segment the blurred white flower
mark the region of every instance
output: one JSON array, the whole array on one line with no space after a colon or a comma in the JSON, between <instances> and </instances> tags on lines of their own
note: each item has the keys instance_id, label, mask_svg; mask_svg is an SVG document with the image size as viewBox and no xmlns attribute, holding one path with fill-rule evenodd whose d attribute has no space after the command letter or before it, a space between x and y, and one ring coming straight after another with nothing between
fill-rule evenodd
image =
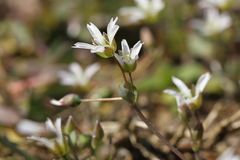
<instances>
[{"instance_id":1,"label":"blurred white flower","mask_svg":"<svg viewBox=\"0 0 240 160\"><path fill-rule=\"evenodd\" d=\"M121 41L121 45L122 49L119 53L121 54L116 54L114 55L118 61L124 69L124 70L128 72L132 72L136 67L136 61L139 57L138 55L143 44L139 41L133 46L134 47L130 49L126 40L125 39Z\"/></svg>"},{"instance_id":2,"label":"blurred white flower","mask_svg":"<svg viewBox=\"0 0 240 160\"><path fill-rule=\"evenodd\" d=\"M229 4L230 0L200 0L198 4L200 8L209 8L216 7L223 8L228 5L228 2Z\"/></svg>"},{"instance_id":3,"label":"blurred white flower","mask_svg":"<svg viewBox=\"0 0 240 160\"><path fill-rule=\"evenodd\" d=\"M212 35L219 33L220 33L231 26L232 22L232 20L229 14L227 13L218 13L220 12L216 9L214 8L210 8L206 10L205 15L205 19L203 20L193 20L192 25L195 28L201 32L205 35L209 36Z\"/></svg>"},{"instance_id":4,"label":"blurred white flower","mask_svg":"<svg viewBox=\"0 0 240 160\"><path fill-rule=\"evenodd\" d=\"M107 33L103 33L103 35L98 28L92 23L87 24L87 27L93 39L93 43L91 44L80 42L74 44L73 48L76 48L89 49L91 53L96 53L101 56L105 58L107 58L112 57L114 53L116 50L116 46L115 42L114 37L117 32L119 28L119 27L116 23L118 19L117 16L114 20L112 17L107 27Z\"/></svg>"},{"instance_id":5,"label":"blurred white flower","mask_svg":"<svg viewBox=\"0 0 240 160\"><path fill-rule=\"evenodd\" d=\"M240 160L240 155L238 155L234 153L234 149L233 148L229 148L225 150L217 159L218 160Z\"/></svg>"},{"instance_id":6,"label":"blurred white flower","mask_svg":"<svg viewBox=\"0 0 240 160\"><path fill-rule=\"evenodd\" d=\"M26 135L39 135L45 132L45 129L43 124L41 123L26 119L21 120L18 124L17 123L16 130L20 133Z\"/></svg>"},{"instance_id":7,"label":"blurred white flower","mask_svg":"<svg viewBox=\"0 0 240 160\"><path fill-rule=\"evenodd\" d=\"M47 129L55 134L56 137L52 139L50 139L43 137L34 136L28 137L28 139L37 141L38 142L45 146L56 154L61 155L65 155L68 150L68 148L66 144L65 143L64 136L62 132L61 123L61 118L57 118L54 124L50 119L47 120L45 124Z\"/></svg>"},{"instance_id":8,"label":"blurred white flower","mask_svg":"<svg viewBox=\"0 0 240 160\"><path fill-rule=\"evenodd\" d=\"M83 86L87 85L94 74L100 69L100 65L96 63L89 65L84 71L82 68L78 63L71 63L69 66L69 71L60 71L59 70L58 75L60 79L61 84L65 85L76 86Z\"/></svg>"},{"instance_id":9,"label":"blurred white flower","mask_svg":"<svg viewBox=\"0 0 240 160\"><path fill-rule=\"evenodd\" d=\"M130 20L129 21L134 23L138 21L143 20L155 19L158 15L159 13L165 6L164 2L161 0L134 0L137 6L135 7L124 7L119 10L120 15L121 15L128 18L126 19Z\"/></svg>"},{"instance_id":10,"label":"blurred white flower","mask_svg":"<svg viewBox=\"0 0 240 160\"><path fill-rule=\"evenodd\" d=\"M187 105L191 107L196 108L200 107L201 103L201 94L206 86L211 77L212 76L208 73L202 74L199 78L195 87L195 93L196 94L192 95L191 90L187 87L185 83L179 79L175 77L172 78L173 83L177 86L180 91L181 92L174 91L176 90L168 89L164 90L164 93L166 93L175 97L177 102L177 103L179 110L182 106Z\"/></svg>"}]
</instances>

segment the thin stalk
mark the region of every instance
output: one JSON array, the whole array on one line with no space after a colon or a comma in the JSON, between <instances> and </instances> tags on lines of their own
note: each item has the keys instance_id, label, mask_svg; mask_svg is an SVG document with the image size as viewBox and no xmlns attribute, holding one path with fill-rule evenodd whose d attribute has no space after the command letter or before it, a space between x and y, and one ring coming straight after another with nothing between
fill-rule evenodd
<instances>
[{"instance_id":1,"label":"thin stalk","mask_svg":"<svg viewBox=\"0 0 240 160\"><path fill-rule=\"evenodd\" d=\"M120 101L124 99L121 97L114 97L112 98L103 98L89 99L81 99L81 102L103 102L116 101Z\"/></svg>"},{"instance_id":2,"label":"thin stalk","mask_svg":"<svg viewBox=\"0 0 240 160\"><path fill-rule=\"evenodd\" d=\"M201 159L198 152L194 152L194 154L195 160L201 160Z\"/></svg>"},{"instance_id":3,"label":"thin stalk","mask_svg":"<svg viewBox=\"0 0 240 160\"><path fill-rule=\"evenodd\" d=\"M121 71L123 77L126 84L128 83L128 81L125 74L123 69L121 65L115 57L115 59Z\"/></svg>"},{"instance_id":4,"label":"thin stalk","mask_svg":"<svg viewBox=\"0 0 240 160\"><path fill-rule=\"evenodd\" d=\"M132 75L133 74L129 73L130 81L132 85L134 84L133 81Z\"/></svg>"},{"instance_id":5,"label":"thin stalk","mask_svg":"<svg viewBox=\"0 0 240 160\"><path fill-rule=\"evenodd\" d=\"M181 152L171 144L168 141L162 134L160 134L156 127L145 117L136 104L131 104L133 105L130 105L133 110L135 110L135 111L140 118L148 127L151 131L152 132L166 145L170 148L171 151L182 160L185 160L185 158Z\"/></svg>"}]
</instances>

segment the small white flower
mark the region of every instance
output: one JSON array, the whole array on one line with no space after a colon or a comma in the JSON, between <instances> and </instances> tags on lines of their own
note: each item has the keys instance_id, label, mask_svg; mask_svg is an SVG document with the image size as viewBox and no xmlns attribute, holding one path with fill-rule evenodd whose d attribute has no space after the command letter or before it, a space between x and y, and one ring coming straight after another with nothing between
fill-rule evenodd
<instances>
[{"instance_id":1,"label":"small white flower","mask_svg":"<svg viewBox=\"0 0 240 160\"><path fill-rule=\"evenodd\" d=\"M37 141L44 145L52 151L57 154L64 155L67 151L67 145L65 143L64 137L62 132L61 123L61 118L57 118L54 124L50 119L47 120L45 124L47 129L48 130L52 132L56 135L56 137L52 139L50 139L43 137L34 136L28 137L28 139Z\"/></svg>"},{"instance_id":2,"label":"small white flower","mask_svg":"<svg viewBox=\"0 0 240 160\"><path fill-rule=\"evenodd\" d=\"M210 8L206 10L205 15L205 20L194 20L192 24L193 27L197 29L205 35L210 36L208 35L213 35L219 33L220 33L230 27L232 23L232 20L229 14L227 13L218 13L220 12L216 9L214 8Z\"/></svg>"},{"instance_id":3,"label":"small white flower","mask_svg":"<svg viewBox=\"0 0 240 160\"><path fill-rule=\"evenodd\" d=\"M230 0L200 0L198 4L200 8L209 8L216 7L223 8L228 5L228 2L229 4Z\"/></svg>"},{"instance_id":4,"label":"small white flower","mask_svg":"<svg viewBox=\"0 0 240 160\"><path fill-rule=\"evenodd\" d=\"M71 63L69 66L69 71L60 71L59 70L58 75L60 79L61 84L65 85L74 86L83 86L87 85L92 77L100 68L99 64L95 63L91 65L87 66L87 67L84 71L82 68L78 63Z\"/></svg>"},{"instance_id":5,"label":"small white flower","mask_svg":"<svg viewBox=\"0 0 240 160\"><path fill-rule=\"evenodd\" d=\"M195 93L196 94L192 95L191 90L187 87L185 83L179 79L175 77L172 78L173 83L177 86L180 91L181 92L174 91L176 90L168 89L164 90L164 93L170 94L176 98L177 104L179 108L180 109L183 105L187 105L192 107L192 105L194 105L193 107L200 107L201 102L198 101L201 101L201 94L206 86L211 77L212 76L208 73L206 73L202 75L199 78L195 87Z\"/></svg>"},{"instance_id":6,"label":"small white flower","mask_svg":"<svg viewBox=\"0 0 240 160\"><path fill-rule=\"evenodd\" d=\"M147 20L156 18L159 13L164 7L165 5L163 1L161 0L135 0L135 3L138 5L135 7L124 7L119 10L119 12L122 16L126 16L127 17L129 21L134 23L141 20Z\"/></svg>"},{"instance_id":7,"label":"small white flower","mask_svg":"<svg viewBox=\"0 0 240 160\"><path fill-rule=\"evenodd\" d=\"M45 129L43 124L41 123L26 119L21 120L18 124L17 123L16 130L20 133L26 135L38 135L45 132Z\"/></svg>"},{"instance_id":8,"label":"small white flower","mask_svg":"<svg viewBox=\"0 0 240 160\"><path fill-rule=\"evenodd\" d=\"M136 65L136 61L139 57L138 55L140 51L143 44L139 41L133 46L134 47L130 49L126 40L125 39L121 41L121 45L122 49L120 52L120 56L119 54L116 54L114 55L118 61L125 70L125 71L130 72L131 72L135 69Z\"/></svg>"},{"instance_id":9,"label":"small white flower","mask_svg":"<svg viewBox=\"0 0 240 160\"><path fill-rule=\"evenodd\" d=\"M232 148L228 148L216 159L219 160L240 160L240 155L237 155L235 152L234 154L234 149Z\"/></svg>"},{"instance_id":10,"label":"small white flower","mask_svg":"<svg viewBox=\"0 0 240 160\"><path fill-rule=\"evenodd\" d=\"M93 44L91 44L80 42L74 44L73 48L76 48L89 49L91 53L96 53L105 58L107 58L112 57L114 53L116 50L116 45L114 39L114 37L117 32L119 28L119 27L116 23L118 19L117 16L114 20L112 17L107 27L107 33L103 33L103 35L98 28L92 23L87 24L87 27L93 39Z\"/></svg>"}]
</instances>

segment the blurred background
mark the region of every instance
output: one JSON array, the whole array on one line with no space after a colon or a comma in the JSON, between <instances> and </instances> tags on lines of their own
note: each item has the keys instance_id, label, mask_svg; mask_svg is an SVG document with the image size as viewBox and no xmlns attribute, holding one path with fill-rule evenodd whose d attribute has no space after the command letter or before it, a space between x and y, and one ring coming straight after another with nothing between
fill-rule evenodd
<instances>
[{"instance_id":1,"label":"blurred background","mask_svg":"<svg viewBox=\"0 0 240 160\"><path fill-rule=\"evenodd\" d=\"M240 112L240 15L240 0L178 0L152 1L153 5L141 6L137 1L129 0L80 0L76 1L62 0L0 0L0 143L0 156L4 159L51 159L52 155L43 147L27 142L26 137L33 134L44 135L45 131L43 124L47 117L53 118L62 117L63 121L71 114L75 122L82 132L87 133L91 132L97 119L107 125L116 126L113 132L107 136L111 138L115 149L116 159L172 159L161 153L167 149L157 142L155 137L142 126L138 118L129 108L125 102L91 103L84 103L76 108L64 108L52 106L48 101L53 98L58 99L69 93L76 93L83 98L90 98L113 97L119 96L118 88L122 81L121 73L112 59L103 59L87 50L71 48L77 42L91 42L91 37L86 26L91 21L104 32L111 17L117 17L120 28L115 37L118 47L122 39L126 39L131 47L140 39L144 44L136 70L133 74L134 80L139 91L139 103L142 110L169 140L183 150L187 157L190 143L187 139L178 135L183 130L178 117L175 100L171 97L162 93L165 88L174 88L171 79L172 75L178 77L188 84L194 84L200 75L206 72L211 72L212 78L204 93L204 102L200 112L206 131L204 135L203 156L207 159L218 159L228 148L233 148L236 155L240 147ZM73 62L85 69L92 64L97 63L95 74L84 82L64 83L64 75L72 70L70 66ZM80 77L85 75L78 73Z\"/></svg>"}]
</instances>

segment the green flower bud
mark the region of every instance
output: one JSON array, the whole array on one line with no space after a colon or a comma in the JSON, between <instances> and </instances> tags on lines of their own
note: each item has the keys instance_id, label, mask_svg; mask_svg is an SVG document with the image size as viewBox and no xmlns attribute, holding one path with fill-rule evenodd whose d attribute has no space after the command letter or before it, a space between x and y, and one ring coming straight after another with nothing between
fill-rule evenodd
<instances>
[{"instance_id":1,"label":"green flower bud","mask_svg":"<svg viewBox=\"0 0 240 160\"><path fill-rule=\"evenodd\" d=\"M125 84L120 85L120 94L123 99L132 104L133 104L137 102L138 94L136 87L132 85L129 83Z\"/></svg>"}]
</instances>

